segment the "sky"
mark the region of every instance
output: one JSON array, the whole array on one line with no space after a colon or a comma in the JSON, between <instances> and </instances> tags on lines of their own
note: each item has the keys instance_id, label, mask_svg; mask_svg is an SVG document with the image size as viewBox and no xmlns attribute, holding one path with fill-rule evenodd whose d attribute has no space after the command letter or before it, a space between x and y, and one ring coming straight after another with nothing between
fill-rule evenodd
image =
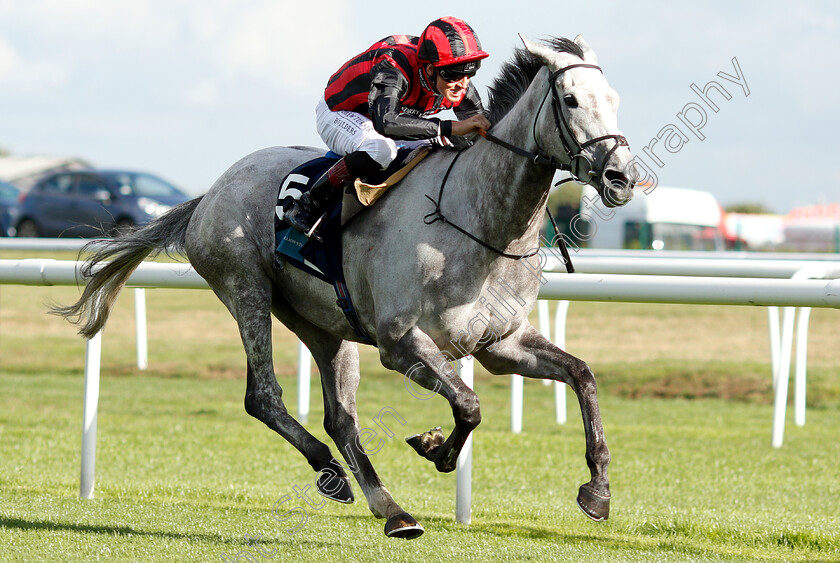
<instances>
[{"instance_id":1,"label":"sky","mask_svg":"<svg viewBox=\"0 0 840 563\"><path fill-rule=\"evenodd\" d=\"M382 37L395 33L418 35L430 21L447 14L465 19L476 31L489 55L475 81L483 97L501 65L519 45L518 32L531 39L582 34L596 54L612 87L620 94L619 125L637 156L656 174L658 184L711 191L723 205L757 202L780 214L798 206L840 201L840 30L840 3L829 1L749 1L671 2L462 0L442 9L438 3L377 3L335 0L0 0L0 147L16 155L79 156L101 167L118 167L155 172L193 194L203 193L231 164L252 151L271 145L323 145L314 128L314 108L329 76L348 59ZM717 112L695 90L705 91Z\"/></svg>"}]
</instances>

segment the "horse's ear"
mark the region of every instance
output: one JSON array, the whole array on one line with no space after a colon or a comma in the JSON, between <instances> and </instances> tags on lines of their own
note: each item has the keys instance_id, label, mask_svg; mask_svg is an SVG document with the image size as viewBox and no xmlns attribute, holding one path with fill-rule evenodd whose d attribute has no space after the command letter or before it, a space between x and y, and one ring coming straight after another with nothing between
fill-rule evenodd
<instances>
[{"instance_id":1,"label":"horse's ear","mask_svg":"<svg viewBox=\"0 0 840 563\"><path fill-rule=\"evenodd\" d=\"M579 34L574 39L574 43L580 47L584 54L584 59L587 63L597 65L597 57L594 52L589 46L585 40L584 40L583 36Z\"/></svg>"},{"instance_id":2,"label":"horse's ear","mask_svg":"<svg viewBox=\"0 0 840 563\"><path fill-rule=\"evenodd\" d=\"M557 57L557 53L548 47L538 43L531 41L520 34L518 34L527 51L547 64L551 64Z\"/></svg>"}]
</instances>

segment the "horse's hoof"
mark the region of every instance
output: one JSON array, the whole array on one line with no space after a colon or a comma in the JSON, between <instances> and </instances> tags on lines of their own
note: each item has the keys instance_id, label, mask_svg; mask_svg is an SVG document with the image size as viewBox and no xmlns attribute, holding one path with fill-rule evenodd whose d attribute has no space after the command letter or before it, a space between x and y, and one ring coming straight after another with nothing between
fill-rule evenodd
<instances>
[{"instance_id":1,"label":"horse's hoof","mask_svg":"<svg viewBox=\"0 0 840 563\"><path fill-rule=\"evenodd\" d=\"M413 518L410 514L404 512L388 518L384 530L387 537L395 537L405 539L413 539L418 537L424 533L424 529L422 525Z\"/></svg>"},{"instance_id":2,"label":"horse's hoof","mask_svg":"<svg viewBox=\"0 0 840 563\"><path fill-rule=\"evenodd\" d=\"M354 503L354 496L349 479L345 476L342 476L326 471L320 474L316 484L319 494L331 500L346 504Z\"/></svg>"},{"instance_id":3,"label":"horse's hoof","mask_svg":"<svg viewBox=\"0 0 840 563\"><path fill-rule=\"evenodd\" d=\"M605 521L609 518L610 504L610 494L605 496L597 493L586 484L580 487L577 499L577 503L580 509L590 518L595 521Z\"/></svg>"},{"instance_id":4,"label":"horse's hoof","mask_svg":"<svg viewBox=\"0 0 840 563\"><path fill-rule=\"evenodd\" d=\"M420 455L425 458L434 461L434 456L432 452L441 446L446 440L445 436L440 426L426 432L411 436L405 439L408 444Z\"/></svg>"}]
</instances>

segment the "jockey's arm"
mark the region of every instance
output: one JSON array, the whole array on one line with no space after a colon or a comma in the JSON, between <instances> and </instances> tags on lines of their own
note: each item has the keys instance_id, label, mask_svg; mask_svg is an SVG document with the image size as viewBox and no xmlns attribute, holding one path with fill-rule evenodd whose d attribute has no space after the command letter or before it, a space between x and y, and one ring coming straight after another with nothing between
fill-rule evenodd
<instances>
[{"instance_id":1,"label":"jockey's arm","mask_svg":"<svg viewBox=\"0 0 840 563\"><path fill-rule=\"evenodd\" d=\"M401 100L407 92L409 87L407 79L395 68L387 64L380 64L374 70L375 74L371 84L369 99L370 116L376 130L385 136L396 139L417 140L466 135L486 126L487 121L484 117L480 99L474 86L470 84L467 95L461 105L467 105L457 111L455 115L469 117L463 121L453 121L415 116L403 111Z\"/></svg>"},{"instance_id":2,"label":"jockey's arm","mask_svg":"<svg viewBox=\"0 0 840 563\"><path fill-rule=\"evenodd\" d=\"M402 105L400 101L400 89L393 87L373 84L369 100L369 109L371 119L377 132L383 135L394 139L411 140L431 139L440 135L445 127L441 120L434 118L423 118L402 112Z\"/></svg>"}]
</instances>

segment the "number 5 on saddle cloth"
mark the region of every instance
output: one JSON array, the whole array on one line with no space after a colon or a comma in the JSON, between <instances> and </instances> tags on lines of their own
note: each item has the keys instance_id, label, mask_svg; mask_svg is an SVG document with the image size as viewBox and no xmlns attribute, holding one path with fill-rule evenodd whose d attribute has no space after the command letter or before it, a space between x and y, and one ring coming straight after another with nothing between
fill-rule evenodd
<instances>
[{"instance_id":1,"label":"number 5 on saddle cloth","mask_svg":"<svg viewBox=\"0 0 840 563\"><path fill-rule=\"evenodd\" d=\"M321 219L319 230L324 240L323 244L307 238L304 234L290 227L284 220L285 211L291 206L293 200L298 198L310 188L340 157L332 152L303 164L291 171L280 185L275 215L275 266L280 270L285 262L334 286L338 307L343 311L348 322L362 342L376 346L375 342L360 323L345 282L342 265L341 228L368 206L372 205L384 192L402 179L418 163L427 155L430 148L412 149L400 149L397 158L386 170L346 188L343 197L335 202Z\"/></svg>"}]
</instances>

